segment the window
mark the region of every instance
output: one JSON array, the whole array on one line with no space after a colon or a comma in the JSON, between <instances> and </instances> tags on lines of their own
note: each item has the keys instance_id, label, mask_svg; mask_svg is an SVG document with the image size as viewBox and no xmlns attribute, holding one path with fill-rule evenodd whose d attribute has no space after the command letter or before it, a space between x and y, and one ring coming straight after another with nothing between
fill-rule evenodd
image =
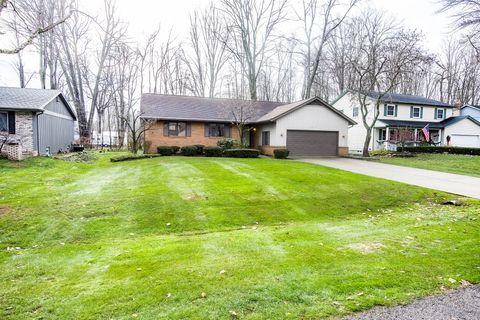
<instances>
[{"instance_id":1,"label":"window","mask_svg":"<svg viewBox=\"0 0 480 320\"><path fill-rule=\"evenodd\" d=\"M387 105L386 110L386 115L389 116L395 116L395 112L396 106L394 105Z\"/></svg>"},{"instance_id":2,"label":"window","mask_svg":"<svg viewBox=\"0 0 480 320\"><path fill-rule=\"evenodd\" d=\"M228 128L226 124L222 124L212 123L213 124L209 124L208 131L208 136L211 137L225 137L229 135L227 133L229 128Z\"/></svg>"},{"instance_id":3,"label":"window","mask_svg":"<svg viewBox=\"0 0 480 320\"><path fill-rule=\"evenodd\" d=\"M268 131L262 131L262 145L267 146L271 145L270 144L270 132Z\"/></svg>"},{"instance_id":4,"label":"window","mask_svg":"<svg viewBox=\"0 0 480 320\"><path fill-rule=\"evenodd\" d=\"M0 115L0 131L8 131L8 114L5 112L1 112Z\"/></svg>"},{"instance_id":5,"label":"window","mask_svg":"<svg viewBox=\"0 0 480 320\"><path fill-rule=\"evenodd\" d=\"M413 107L412 110L412 117L415 118L421 118L421 111L420 107Z\"/></svg>"},{"instance_id":6,"label":"window","mask_svg":"<svg viewBox=\"0 0 480 320\"><path fill-rule=\"evenodd\" d=\"M358 107L354 107L353 110L352 116L354 117L358 117L359 112L359 108Z\"/></svg>"},{"instance_id":7,"label":"window","mask_svg":"<svg viewBox=\"0 0 480 320\"><path fill-rule=\"evenodd\" d=\"M185 137L186 135L186 123L184 122L169 122L168 125L168 136L178 136Z\"/></svg>"},{"instance_id":8,"label":"window","mask_svg":"<svg viewBox=\"0 0 480 320\"><path fill-rule=\"evenodd\" d=\"M436 119L444 119L445 115L444 114L444 109L436 109Z\"/></svg>"},{"instance_id":9,"label":"window","mask_svg":"<svg viewBox=\"0 0 480 320\"><path fill-rule=\"evenodd\" d=\"M379 129L379 140L383 141L387 140L386 134L387 132L387 130L382 128L383 129Z\"/></svg>"}]
</instances>

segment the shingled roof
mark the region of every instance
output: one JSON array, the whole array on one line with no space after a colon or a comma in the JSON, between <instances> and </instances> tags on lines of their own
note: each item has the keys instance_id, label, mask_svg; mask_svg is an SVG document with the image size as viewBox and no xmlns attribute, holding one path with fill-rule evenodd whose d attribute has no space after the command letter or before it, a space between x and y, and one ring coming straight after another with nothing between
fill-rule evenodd
<instances>
[{"instance_id":1,"label":"shingled roof","mask_svg":"<svg viewBox=\"0 0 480 320\"><path fill-rule=\"evenodd\" d=\"M430 106L447 107L454 107L446 103L439 101L414 95L409 95L393 93L386 93L380 100L387 103L396 103L416 105ZM372 98L377 99L380 94L376 92L371 92L366 95Z\"/></svg>"},{"instance_id":2,"label":"shingled roof","mask_svg":"<svg viewBox=\"0 0 480 320\"><path fill-rule=\"evenodd\" d=\"M354 121L327 103L317 97L311 98L288 104L279 102L253 101L233 99L213 98L208 98L187 96L152 94L143 94L141 104L142 117L148 119L173 120L196 121L223 122L230 122L234 120L228 110L229 107L238 104L252 104L257 115L250 121L253 123L268 122L273 121L307 104L319 104L323 105L347 120L351 124L356 124Z\"/></svg>"},{"instance_id":3,"label":"shingled roof","mask_svg":"<svg viewBox=\"0 0 480 320\"><path fill-rule=\"evenodd\" d=\"M228 111L229 106L239 103L251 103L256 111L256 119L268 113L277 107L286 103L261 101L250 101L233 99L211 98L173 95L151 94L142 94L141 105L142 118L153 119L176 120L203 121L218 122L228 122L233 121Z\"/></svg>"},{"instance_id":4,"label":"shingled roof","mask_svg":"<svg viewBox=\"0 0 480 320\"><path fill-rule=\"evenodd\" d=\"M426 98L419 96L394 93L387 93L379 100L385 103L397 103L410 105L427 106L443 107L448 108L453 108L454 106L448 104L443 102L432 99ZM339 96L331 102L332 106L334 104L344 96L348 93L356 94L357 92L353 90L347 89ZM376 99L380 96L380 93L372 91L365 95L371 98Z\"/></svg>"},{"instance_id":5,"label":"shingled roof","mask_svg":"<svg viewBox=\"0 0 480 320\"><path fill-rule=\"evenodd\" d=\"M67 108L75 120L76 118L75 114L68 103L62 95L61 91L55 90L38 89L28 88L0 87L0 110L25 111L34 111L43 112L48 104L54 99L59 96L65 104Z\"/></svg>"}]
</instances>

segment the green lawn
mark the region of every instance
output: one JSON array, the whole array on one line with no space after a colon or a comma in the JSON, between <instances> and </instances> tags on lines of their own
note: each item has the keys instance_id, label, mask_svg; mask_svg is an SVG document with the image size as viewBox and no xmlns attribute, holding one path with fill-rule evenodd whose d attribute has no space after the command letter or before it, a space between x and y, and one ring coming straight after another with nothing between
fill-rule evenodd
<instances>
[{"instance_id":1,"label":"green lawn","mask_svg":"<svg viewBox=\"0 0 480 320\"><path fill-rule=\"evenodd\" d=\"M95 163L75 163L43 158L32 159L19 163L0 162L0 319L187 319L280 319L319 318L367 309L373 306L403 303L445 288L458 286L461 279L476 283L480 282L480 264L479 201L466 200L464 206L443 206L438 203L451 196L438 192L308 164L285 160L168 157L113 163L104 155Z\"/></svg>"},{"instance_id":2,"label":"green lawn","mask_svg":"<svg viewBox=\"0 0 480 320\"><path fill-rule=\"evenodd\" d=\"M380 160L381 162L405 166L426 169L445 172L474 176L480 177L480 156L459 155L447 154L418 154L418 156L414 158L403 158L381 157Z\"/></svg>"}]
</instances>

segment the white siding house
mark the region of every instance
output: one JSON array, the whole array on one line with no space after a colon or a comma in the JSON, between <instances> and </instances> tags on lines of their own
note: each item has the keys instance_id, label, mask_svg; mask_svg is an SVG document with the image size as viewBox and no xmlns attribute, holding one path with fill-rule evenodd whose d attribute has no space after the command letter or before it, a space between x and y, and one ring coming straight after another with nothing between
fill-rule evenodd
<instances>
[{"instance_id":1,"label":"white siding house","mask_svg":"<svg viewBox=\"0 0 480 320\"><path fill-rule=\"evenodd\" d=\"M377 150L384 149L395 150L400 142L410 145L417 145L426 140L421 130L428 124L431 142L436 145L448 145L448 135L452 144L455 139L455 146L469 146L480 147L479 143L473 143L480 132L480 123L471 117L467 116L454 117L454 107L439 101L416 96L396 94L388 94L381 98L379 112L377 120L372 131L372 138L369 145L369 150ZM358 124L349 129L349 150L354 153L362 152L367 132L363 124L358 95L352 91L347 91L331 103L333 106L355 120ZM375 104L378 94L372 93L366 97L370 107L366 123L371 123L376 113ZM404 132L408 133L406 138Z\"/></svg>"}]
</instances>

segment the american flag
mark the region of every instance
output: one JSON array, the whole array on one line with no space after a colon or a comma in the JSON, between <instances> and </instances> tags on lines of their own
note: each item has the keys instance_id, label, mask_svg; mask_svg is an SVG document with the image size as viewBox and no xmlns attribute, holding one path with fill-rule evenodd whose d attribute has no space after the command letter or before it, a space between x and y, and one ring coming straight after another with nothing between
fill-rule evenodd
<instances>
[{"instance_id":1,"label":"american flag","mask_svg":"<svg viewBox=\"0 0 480 320\"><path fill-rule=\"evenodd\" d=\"M429 128L429 124L427 124L422 130L423 133L427 142L431 141L430 140Z\"/></svg>"}]
</instances>

